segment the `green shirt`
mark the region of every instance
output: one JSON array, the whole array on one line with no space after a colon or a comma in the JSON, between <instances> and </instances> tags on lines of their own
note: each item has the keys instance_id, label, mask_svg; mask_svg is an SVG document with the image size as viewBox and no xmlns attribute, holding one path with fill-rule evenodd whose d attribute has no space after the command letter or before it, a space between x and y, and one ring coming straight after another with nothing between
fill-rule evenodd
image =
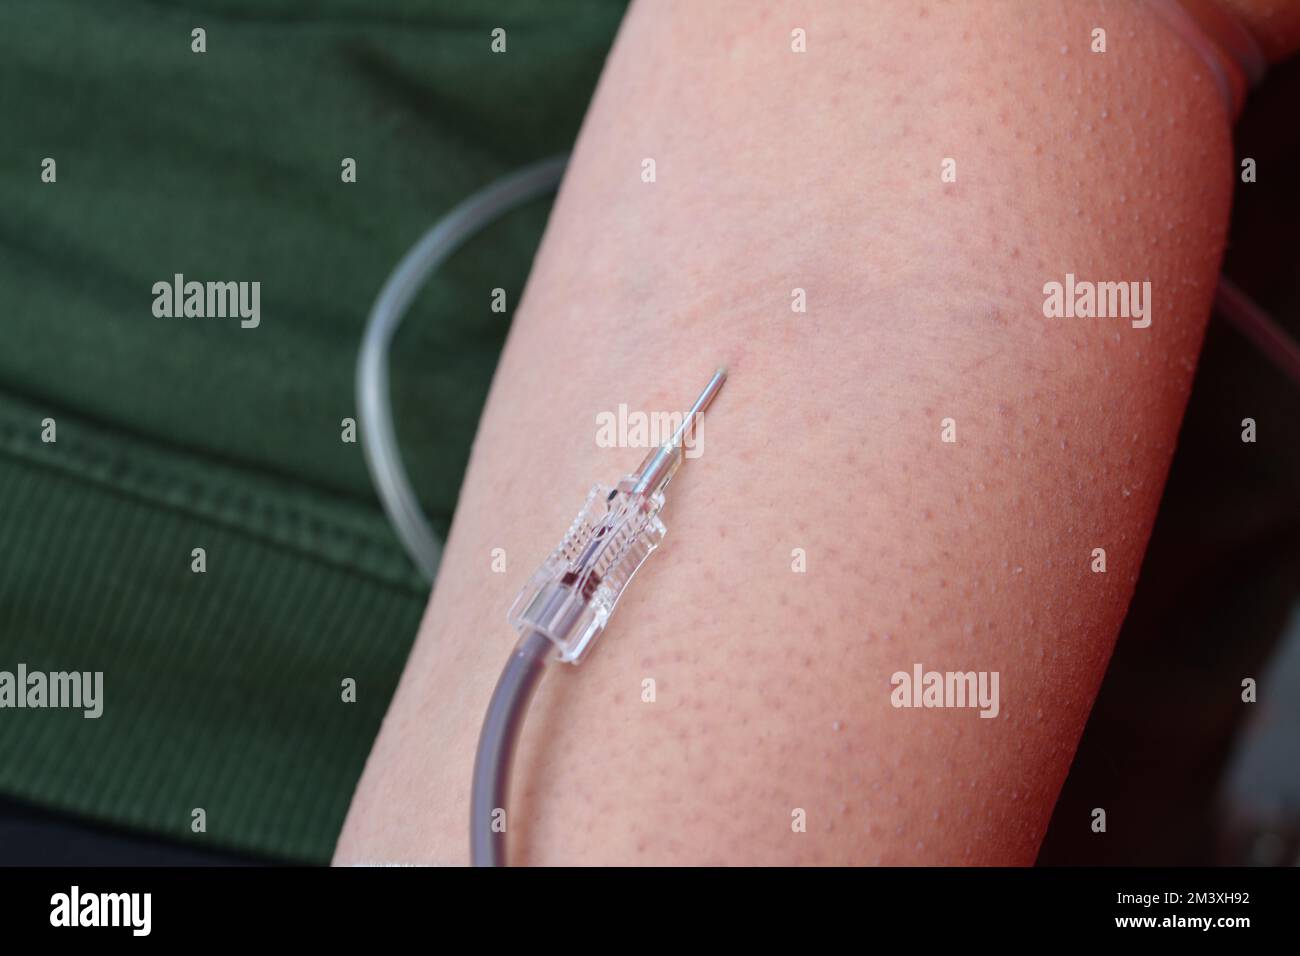
<instances>
[{"instance_id":1,"label":"green shirt","mask_svg":"<svg viewBox=\"0 0 1300 956\"><path fill-rule=\"evenodd\" d=\"M87 720L80 710L0 709L0 791L91 818L231 849L314 862L328 860L355 784L416 632L428 592L387 524L345 420L356 418L353 371L366 314L390 270L430 224L468 194L529 162L570 149L624 7L623 0L321 0L311 3L228 0L161 5L9 0L0 6L0 557L0 670L103 671L103 716ZM430 281L410 311L392 352L393 404L404 460L436 529L446 533L486 391L550 204L544 199L487 228ZM260 283L260 320L154 315L154 285L185 281ZM506 290L507 312L492 311L495 288ZM492 52L494 29L505 30L505 53ZM355 160L356 182L344 182L345 159Z\"/></svg>"}]
</instances>

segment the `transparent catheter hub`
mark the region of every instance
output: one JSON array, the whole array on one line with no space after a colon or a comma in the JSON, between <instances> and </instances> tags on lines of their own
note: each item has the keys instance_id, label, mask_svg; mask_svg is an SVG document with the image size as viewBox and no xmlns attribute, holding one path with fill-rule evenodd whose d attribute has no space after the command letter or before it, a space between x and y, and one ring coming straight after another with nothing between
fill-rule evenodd
<instances>
[{"instance_id":1,"label":"transparent catheter hub","mask_svg":"<svg viewBox=\"0 0 1300 956\"><path fill-rule=\"evenodd\" d=\"M682 463L684 440L726 379L725 370L719 369L667 444L651 450L637 472L623 478L615 487L597 483L557 548L521 590L507 616L511 626L523 633L533 629L551 639L562 662L579 663L607 624L625 588L646 559L660 545L667 530L658 515L665 502L663 491Z\"/></svg>"},{"instance_id":2,"label":"transparent catheter hub","mask_svg":"<svg viewBox=\"0 0 1300 956\"><path fill-rule=\"evenodd\" d=\"M663 494L639 495L628 494L629 477L616 488L597 483L562 541L517 597L508 617L510 624L521 631L530 628L545 634L556 645L558 659L570 663L579 662L608 621L626 585L663 538L667 530L657 515L664 502Z\"/></svg>"}]
</instances>

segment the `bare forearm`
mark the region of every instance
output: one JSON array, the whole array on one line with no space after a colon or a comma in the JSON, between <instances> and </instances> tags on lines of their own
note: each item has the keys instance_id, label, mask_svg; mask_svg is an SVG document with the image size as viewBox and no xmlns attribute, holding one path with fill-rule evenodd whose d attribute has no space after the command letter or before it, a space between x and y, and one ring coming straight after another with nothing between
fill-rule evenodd
<instances>
[{"instance_id":1,"label":"bare forearm","mask_svg":"<svg viewBox=\"0 0 1300 956\"><path fill-rule=\"evenodd\" d=\"M655 3L631 11L593 105L492 389L433 601L337 851L341 861L464 861L469 777L477 726L513 637L502 621L514 592L557 539L591 483L629 471L641 452L597 447L595 414L617 408L678 409L721 363L733 374L707 423L706 454L687 465L670 490L668 541L643 570L594 656L577 671L554 669L535 701L518 759L510 835L516 862L1032 862L1131 594L1173 446L1215 281L1231 189L1228 123L1194 56L1138 6L1000 3L956 5L817 3L765 15L746 2ZM1091 281L1151 281L1150 327L1122 318L1046 318L1043 287L1068 275ZM999 672L999 713L892 706L891 674L925 670ZM1101 22L1112 39L1106 55L1089 53L1090 29ZM492 574L492 549L505 549L508 573ZM793 28L807 30L807 53L791 52ZM956 160L956 182L941 181L944 158ZM1093 572L1095 548L1105 548L1106 573ZM796 288L805 291L807 312L792 311ZM791 826L795 810L806 811L807 833Z\"/></svg>"}]
</instances>

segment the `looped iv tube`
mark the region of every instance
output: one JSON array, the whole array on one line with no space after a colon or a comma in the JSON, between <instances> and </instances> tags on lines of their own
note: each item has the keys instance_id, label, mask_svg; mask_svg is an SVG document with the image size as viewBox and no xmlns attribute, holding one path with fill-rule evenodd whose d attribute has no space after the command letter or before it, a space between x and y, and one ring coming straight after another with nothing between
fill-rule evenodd
<instances>
[{"instance_id":1,"label":"looped iv tube","mask_svg":"<svg viewBox=\"0 0 1300 956\"><path fill-rule=\"evenodd\" d=\"M664 490L684 460L684 444L725 381L726 371L719 368L668 441L650 451L637 470L612 486L597 483L558 546L521 590L506 619L521 635L496 685L480 735L475 762L471 796L471 858L474 866L499 866L505 864L506 810L513 753L532 697L550 659L576 665L582 661L608 623L623 592L638 569L661 542L667 530L658 515L665 504Z\"/></svg>"}]
</instances>

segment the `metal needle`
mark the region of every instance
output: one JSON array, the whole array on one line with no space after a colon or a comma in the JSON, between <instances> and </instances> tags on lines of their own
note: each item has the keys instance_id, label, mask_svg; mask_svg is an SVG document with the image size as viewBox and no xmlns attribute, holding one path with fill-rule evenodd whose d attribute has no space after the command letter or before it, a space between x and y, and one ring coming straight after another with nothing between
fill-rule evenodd
<instances>
[{"instance_id":1,"label":"metal needle","mask_svg":"<svg viewBox=\"0 0 1300 956\"><path fill-rule=\"evenodd\" d=\"M720 390L727 377L727 370L723 367L717 370L684 418L672 437L663 446L650 452L642 464L637 474L637 481L631 493L651 493L662 490L674 474L683 457L682 447L686 437L690 434L697 419L709 406Z\"/></svg>"}]
</instances>

